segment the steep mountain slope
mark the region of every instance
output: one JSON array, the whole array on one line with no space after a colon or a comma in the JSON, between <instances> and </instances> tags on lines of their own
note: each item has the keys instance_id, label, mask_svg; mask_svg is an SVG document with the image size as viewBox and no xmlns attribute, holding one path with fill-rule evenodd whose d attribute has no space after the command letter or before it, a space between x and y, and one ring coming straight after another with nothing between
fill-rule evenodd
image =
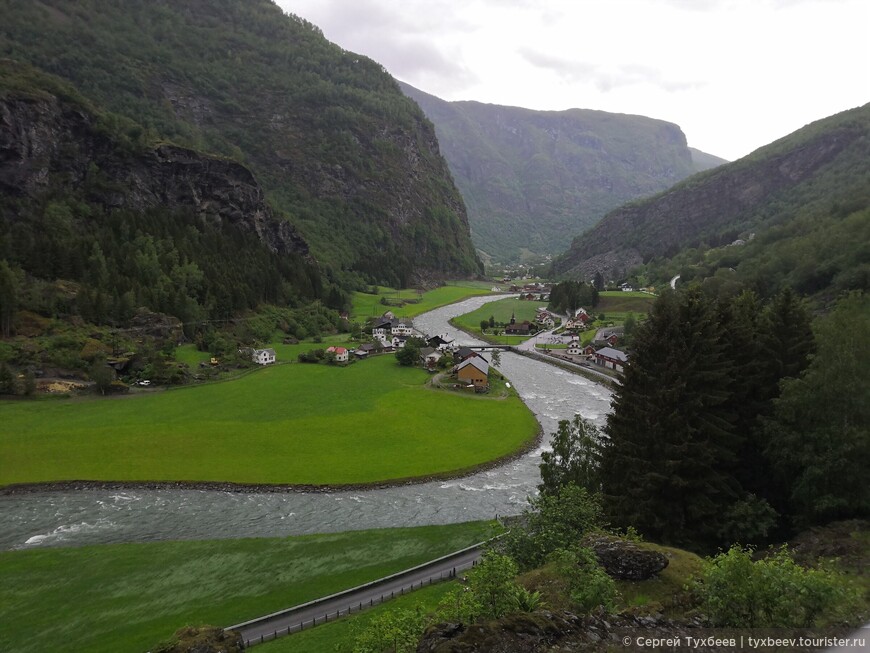
<instances>
[{"instance_id":1,"label":"steep mountain slope","mask_svg":"<svg viewBox=\"0 0 870 653\"><path fill-rule=\"evenodd\" d=\"M689 147L689 149L696 173L719 166L728 162L728 161L714 155L706 153L695 148Z\"/></svg>"},{"instance_id":2,"label":"steep mountain slope","mask_svg":"<svg viewBox=\"0 0 870 653\"><path fill-rule=\"evenodd\" d=\"M560 276L590 279L597 271L611 279L617 279L633 267L657 257L671 257L681 250L703 244L712 248L727 244L753 232L785 228L796 219L832 213L846 215L861 208L870 194L870 108L869 104L813 123L737 161L696 175L653 198L626 205L613 211L591 230L575 239L569 251L554 262L554 273Z\"/></svg>"},{"instance_id":3,"label":"steep mountain slope","mask_svg":"<svg viewBox=\"0 0 870 653\"><path fill-rule=\"evenodd\" d=\"M0 258L29 275L27 304L50 314L75 313L102 324L109 316L117 324L131 319L133 307L144 306L190 320L227 315L266 302L285 304L294 297L310 300L321 296L321 278L302 236L266 203L263 190L249 170L238 163L169 144L152 144L129 135L142 133L141 126L96 108L67 84L21 63L0 61ZM77 284L62 307L52 285L56 278ZM38 279L49 284L37 291Z\"/></svg>"},{"instance_id":4,"label":"steep mountain slope","mask_svg":"<svg viewBox=\"0 0 870 653\"><path fill-rule=\"evenodd\" d=\"M131 0L33 1L0 0L4 25L0 35L0 56L23 61L68 80L95 103L141 124L146 140L165 139L190 149L218 154L249 166L266 191L267 201L282 211L308 241L312 252L333 278L403 283L419 275L472 275L481 269L470 241L464 204L438 151L434 131L417 106L402 95L393 79L377 63L330 44L315 26L283 12L269 0Z\"/></svg>"},{"instance_id":5,"label":"steep mountain slope","mask_svg":"<svg viewBox=\"0 0 870 653\"><path fill-rule=\"evenodd\" d=\"M678 126L649 118L578 109L548 112L470 102L446 102L401 82L402 90L419 104L435 126L441 148L467 206L475 245L488 255L503 261L515 260L526 254L554 254L563 250L568 238L599 220L609 210L629 200L655 193L697 171L699 165L709 167L703 157L694 161Z\"/></svg>"}]
</instances>

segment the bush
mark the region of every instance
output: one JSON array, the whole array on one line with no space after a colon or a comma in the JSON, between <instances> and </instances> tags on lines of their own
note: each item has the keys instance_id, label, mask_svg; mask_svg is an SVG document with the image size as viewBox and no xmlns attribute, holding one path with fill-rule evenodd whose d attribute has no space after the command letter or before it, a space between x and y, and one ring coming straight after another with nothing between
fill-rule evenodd
<instances>
[{"instance_id":1,"label":"bush","mask_svg":"<svg viewBox=\"0 0 870 653\"><path fill-rule=\"evenodd\" d=\"M811 627L823 620L837 619L853 609L858 599L858 594L844 576L829 566L809 569L798 566L785 546L766 559L752 561L752 549L744 549L736 545L709 561L699 587L706 614L719 626L758 628L799 627Z\"/></svg>"},{"instance_id":2,"label":"bush","mask_svg":"<svg viewBox=\"0 0 870 653\"><path fill-rule=\"evenodd\" d=\"M585 489L569 483L561 488L558 495L542 494L530 500L531 509L523 513L524 526L515 526L502 540L504 549L524 570L540 566L549 554L559 549L572 549L577 546L583 535L602 526L602 512L599 497L591 494Z\"/></svg>"},{"instance_id":3,"label":"bush","mask_svg":"<svg viewBox=\"0 0 870 653\"><path fill-rule=\"evenodd\" d=\"M569 594L575 607L586 614L601 606L608 611L614 610L619 594L614 580L601 568L593 551L582 546L572 549L559 549L550 554L548 561L554 565L556 573L567 582Z\"/></svg>"}]
</instances>

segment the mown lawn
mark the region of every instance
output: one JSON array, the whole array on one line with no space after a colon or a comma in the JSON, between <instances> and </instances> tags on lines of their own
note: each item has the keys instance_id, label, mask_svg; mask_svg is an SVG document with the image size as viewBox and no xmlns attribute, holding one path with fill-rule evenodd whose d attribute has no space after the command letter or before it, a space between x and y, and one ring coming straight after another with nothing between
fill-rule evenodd
<instances>
[{"instance_id":1,"label":"mown lawn","mask_svg":"<svg viewBox=\"0 0 870 653\"><path fill-rule=\"evenodd\" d=\"M466 469L513 452L535 436L539 424L518 397L490 398L433 390L425 386L428 375L421 369L400 367L392 356L382 356L343 367L294 363L264 368L237 380L121 398L71 400L52 402L3 402L0 406L0 485L59 480L178 481L225 481L241 483L330 485L364 483L431 475Z\"/></svg>"},{"instance_id":2,"label":"mown lawn","mask_svg":"<svg viewBox=\"0 0 870 653\"><path fill-rule=\"evenodd\" d=\"M4 552L0 553L0 584L3 588L2 618L0 622L0 649L6 653L81 652L104 653L142 653L168 638L182 625L231 625L355 586L444 555L491 537L498 527L493 522L472 522L445 526L376 530L281 538L123 544Z\"/></svg>"},{"instance_id":3,"label":"mown lawn","mask_svg":"<svg viewBox=\"0 0 870 653\"><path fill-rule=\"evenodd\" d=\"M459 301L468 297L490 294L493 283L470 281L455 281L421 294L417 290L411 289L398 290L380 286L378 295L354 291L352 298L351 320L363 322L366 318L380 316L389 309L398 317L412 317L439 307ZM388 301L411 300L418 302L397 306L380 304L382 297Z\"/></svg>"}]
</instances>

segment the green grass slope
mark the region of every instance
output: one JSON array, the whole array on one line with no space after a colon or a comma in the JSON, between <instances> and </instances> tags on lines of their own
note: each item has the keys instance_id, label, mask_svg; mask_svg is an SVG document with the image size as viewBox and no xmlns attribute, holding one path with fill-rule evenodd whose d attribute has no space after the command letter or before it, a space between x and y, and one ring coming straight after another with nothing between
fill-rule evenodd
<instances>
[{"instance_id":1,"label":"green grass slope","mask_svg":"<svg viewBox=\"0 0 870 653\"><path fill-rule=\"evenodd\" d=\"M3 617L0 621L0 649L6 653L80 653L140 653L169 638L176 629L188 624L231 625L364 583L441 556L492 537L497 526L487 521L441 526L376 530L293 537L207 541L144 543L0 552L0 583L3 587Z\"/></svg>"},{"instance_id":2,"label":"green grass slope","mask_svg":"<svg viewBox=\"0 0 870 653\"><path fill-rule=\"evenodd\" d=\"M5 425L0 433L0 485L68 480L163 481L223 481L239 483L332 485L368 483L457 472L512 453L535 436L538 426L533 415L518 397L484 398L428 389L426 371L398 366L393 356L382 356L344 367L294 364L269 367L235 381L110 400L39 402L5 402L0 405L0 420Z\"/></svg>"}]
</instances>

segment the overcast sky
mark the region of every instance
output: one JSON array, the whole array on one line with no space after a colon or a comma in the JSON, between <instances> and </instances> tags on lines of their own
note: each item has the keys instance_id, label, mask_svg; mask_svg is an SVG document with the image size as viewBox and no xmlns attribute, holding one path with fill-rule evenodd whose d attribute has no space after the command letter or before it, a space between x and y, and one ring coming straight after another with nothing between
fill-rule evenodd
<instances>
[{"instance_id":1,"label":"overcast sky","mask_svg":"<svg viewBox=\"0 0 870 653\"><path fill-rule=\"evenodd\" d=\"M393 76L444 100L471 100L543 110L584 108L643 115L678 123L692 146L732 161L817 119L870 102L870 0L277 0L281 7L318 25L328 39L348 50L367 55L382 64Z\"/></svg>"}]
</instances>

